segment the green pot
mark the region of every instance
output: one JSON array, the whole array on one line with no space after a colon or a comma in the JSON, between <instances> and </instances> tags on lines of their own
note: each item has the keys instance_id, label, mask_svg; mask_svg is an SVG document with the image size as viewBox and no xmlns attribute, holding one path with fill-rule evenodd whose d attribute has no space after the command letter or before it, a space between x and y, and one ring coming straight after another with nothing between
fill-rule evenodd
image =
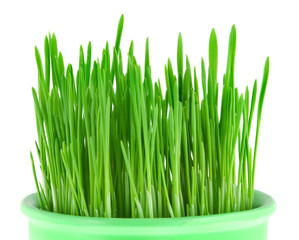
<instances>
[{"instance_id":1,"label":"green pot","mask_svg":"<svg viewBox=\"0 0 299 240\"><path fill-rule=\"evenodd\" d=\"M202 240L263 240L267 239L267 229L268 219L275 209L275 203L272 197L260 191L255 191L255 196L254 209L245 211L239 212L193 217L171 218L140 219L110 218L101 218L74 216L44 211L39 209L37 194L33 194L26 197L21 204L21 210L29 218L29 239L32 240L83 240L81 239L96 240L105 239L105 240L128 239L153 239Z\"/></svg>"}]
</instances>

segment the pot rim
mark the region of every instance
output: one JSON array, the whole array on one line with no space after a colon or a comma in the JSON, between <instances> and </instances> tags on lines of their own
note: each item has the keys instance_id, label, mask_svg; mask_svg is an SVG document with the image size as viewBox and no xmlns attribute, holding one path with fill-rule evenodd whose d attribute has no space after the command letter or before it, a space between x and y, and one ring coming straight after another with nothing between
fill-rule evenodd
<instances>
[{"instance_id":1,"label":"pot rim","mask_svg":"<svg viewBox=\"0 0 299 240\"><path fill-rule=\"evenodd\" d=\"M276 203L272 197L256 189L254 193L255 198L254 203L254 208L250 210L236 212L189 217L167 218L117 218L90 217L69 215L65 214L51 212L40 209L38 204L37 193L30 194L21 201L21 210L24 215L28 217L30 223L42 226L48 228L59 229L62 231L69 229L80 232L85 231L89 233L99 233L109 235L116 235L133 234L137 232L142 232L150 235L161 234L161 230L165 234L187 234L209 232L234 230L251 227L267 222L269 217L275 211Z\"/></svg>"}]
</instances>

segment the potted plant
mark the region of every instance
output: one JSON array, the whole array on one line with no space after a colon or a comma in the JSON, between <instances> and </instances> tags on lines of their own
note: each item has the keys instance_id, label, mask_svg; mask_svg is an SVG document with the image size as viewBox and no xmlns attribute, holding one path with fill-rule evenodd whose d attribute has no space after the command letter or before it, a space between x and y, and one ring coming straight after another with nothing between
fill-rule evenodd
<instances>
[{"instance_id":1,"label":"potted plant","mask_svg":"<svg viewBox=\"0 0 299 240\"><path fill-rule=\"evenodd\" d=\"M22 201L21 209L28 218L30 239L171 239L244 239L248 240L266 239L268 219L275 209L275 201L267 194L254 190L254 179L259 131L263 104L269 74L269 57L266 61L257 106L257 120L254 149L250 148L249 141L258 88L255 80L251 95L248 86L243 95L235 85L234 72L236 44L236 28L232 27L229 39L227 66L222 89L217 81L218 47L216 33L212 30L209 43L209 63L207 68L202 58L200 81L196 69L192 70L187 56L184 62L182 37L179 33L177 52L177 74L175 74L170 59L165 66L166 92L162 91L160 81L152 83L148 38L146 44L144 70L137 62L134 56L134 46L132 41L129 51L126 71L124 71L120 43L124 20L121 15L114 47L110 54L108 42L103 50L101 60L91 62L91 46L89 42L86 59L80 46L79 70L75 73L71 64L65 66L62 54L58 50L55 34L46 36L44 69L39 51L35 49L38 72L38 90L32 89L35 109L38 138L36 146L43 183L38 182L32 153L31 158L37 193L28 196ZM219 89L222 93L219 99Z\"/></svg>"}]
</instances>

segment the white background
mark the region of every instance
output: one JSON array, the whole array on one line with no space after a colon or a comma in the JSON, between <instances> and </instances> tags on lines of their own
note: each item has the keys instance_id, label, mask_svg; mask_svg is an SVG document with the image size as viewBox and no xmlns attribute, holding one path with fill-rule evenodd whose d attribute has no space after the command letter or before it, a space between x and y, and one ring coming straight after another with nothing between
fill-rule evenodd
<instances>
[{"instance_id":1,"label":"white background","mask_svg":"<svg viewBox=\"0 0 299 240\"><path fill-rule=\"evenodd\" d=\"M55 32L58 40L58 48L63 52L64 60L73 64L74 68L78 67L79 45L83 44L85 51L89 40L93 43L93 59L100 55L107 39L113 47L115 39L118 20L123 12L125 19L121 48L125 60L131 39L135 44L135 54L139 62L143 67L146 36L150 38L150 55L153 75L153 79L160 78L164 84L164 65L169 57L176 66L176 47L178 32L182 33L184 45L184 54L188 54L192 66L196 65L199 76L200 56L207 62L209 32L215 27L218 39L219 59L219 82L225 70L229 31L233 23L237 27L236 70L235 74L236 84L243 91L246 85L252 86L256 77L260 86L265 58L270 55L270 75L264 105L259 143L256 173L256 188L273 196L277 203L277 209L269 222L269 239L299 239L298 229L299 177L299 135L298 122L299 52L299 25L298 8L293 1L256 1L240 2L224 1L204 3L200 1L124 1L120 2L110 1L84 1L80 2L70 1L45 1L1 1L0 6L0 160L0 239L27 239L28 229L27 220L20 211L19 205L23 197L35 191L29 155L30 150L34 150L34 142L36 138L35 117L31 90L32 86L37 87L37 72L33 48L37 44L42 54L44 37L49 32Z\"/></svg>"}]
</instances>

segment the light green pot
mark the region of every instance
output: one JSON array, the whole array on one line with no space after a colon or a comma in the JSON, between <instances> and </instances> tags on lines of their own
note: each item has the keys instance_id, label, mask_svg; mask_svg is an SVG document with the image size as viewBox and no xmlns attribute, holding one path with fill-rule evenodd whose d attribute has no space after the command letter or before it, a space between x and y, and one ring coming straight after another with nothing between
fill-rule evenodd
<instances>
[{"instance_id":1,"label":"light green pot","mask_svg":"<svg viewBox=\"0 0 299 240\"><path fill-rule=\"evenodd\" d=\"M36 194L29 195L21 202L21 210L29 218L29 240L84 240L98 240L137 239L142 240L153 239L166 240L164 239L177 240L247 240L267 240L267 231L268 219L275 209L275 203L272 197L259 191L255 191L255 196L254 209L245 211L232 213L218 214L207 216L172 218L138 219L112 218L108 219L106 218L84 217L67 215L44 211L39 209L38 199Z\"/></svg>"}]
</instances>

